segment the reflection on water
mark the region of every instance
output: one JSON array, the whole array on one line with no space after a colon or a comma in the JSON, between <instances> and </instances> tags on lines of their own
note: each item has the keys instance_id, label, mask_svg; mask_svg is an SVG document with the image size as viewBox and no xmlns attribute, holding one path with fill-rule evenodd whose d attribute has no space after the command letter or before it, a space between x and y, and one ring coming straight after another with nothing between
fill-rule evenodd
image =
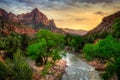
<instances>
[{"instance_id":1,"label":"reflection on water","mask_svg":"<svg viewBox=\"0 0 120 80\"><path fill-rule=\"evenodd\" d=\"M97 71L95 71L94 67L93 67L89 65L85 62L81 61L80 58L79 58L73 54L67 53L65 58L64 56L63 59L67 61L68 68L67 66L66 71L62 77L62 80L100 80L100 79L99 75Z\"/></svg>"}]
</instances>

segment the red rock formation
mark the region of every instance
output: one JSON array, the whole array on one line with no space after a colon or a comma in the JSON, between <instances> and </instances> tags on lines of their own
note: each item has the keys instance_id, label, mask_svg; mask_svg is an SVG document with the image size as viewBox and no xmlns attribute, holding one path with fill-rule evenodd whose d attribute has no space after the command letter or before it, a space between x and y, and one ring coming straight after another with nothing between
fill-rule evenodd
<instances>
[{"instance_id":1,"label":"red rock formation","mask_svg":"<svg viewBox=\"0 0 120 80\"><path fill-rule=\"evenodd\" d=\"M18 20L15 14L14 14L10 12L8 15L8 20L15 22L18 22Z\"/></svg>"},{"instance_id":2,"label":"red rock formation","mask_svg":"<svg viewBox=\"0 0 120 80\"><path fill-rule=\"evenodd\" d=\"M18 21L24 24L34 24L43 23L45 25L49 25L49 21L47 17L36 8L29 13L25 14L17 15Z\"/></svg>"},{"instance_id":3,"label":"red rock formation","mask_svg":"<svg viewBox=\"0 0 120 80\"><path fill-rule=\"evenodd\" d=\"M14 22L17 22L25 24L31 24L35 23L33 24L43 23L45 25L49 25L49 21L47 17L41 12L36 8L34 9L29 13L18 15L17 16L14 14L10 12L11 13L9 13L3 9L0 8L0 16L4 17L4 18Z\"/></svg>"},{"instance_id":4,"label":"red rock formation","mask_svg":"<svg viewBox=\"0 0 120 80\"><path fill-rule=\"evenodd\" d=\"M19 22L19 25L17 26L15 25L14 27L16 31L14 32L23 33L21 34L26 33L31 34L35 32L36 31L31 28L38 29L48 29L54 32L60 33L64 33L65 32L61 29L57 28L53 19L52 20L48 20L48 18L41 12L36 8L34 9L29 13L24 14L16 15L10 12L11 13L9 13L4 10L0 8L0 16L4 18L6 21L10 21L18 24ZM31 26L32 28L29 27L26 29L22 27L20 28L17 27L19 26L22 25ZM30 30L27 30L28 29Z\"/></svg>"},{"instance_id":5,"label":"red rock formation","mask_svg":"<svg viewBox=\"0 0 120 80\"><path fill-rule=\"evenodd\" d=\"M56 27L56 25L54 21L54 19L50 19L52 20L49 20L49 25L52 26Z\"/></svg>"},{"instance_id":6,"label":"red rock formation","mask_svg":"<svg viewBox=\"0 0 120 80\"><path fill-rule=\"evenodd\" d=\"M18 28L14 26L15 30L13 30L17 33L30 35L37 33L36 32L34 29L30 28Z\"/></svg>"},{"instance_id":7,"label":"red rock formation","mask_svg":"<svg viewBox=\"0 0 120 80\"><path fill-rule=\"evenodd\" d=\"M4 17L5 19L8 18L8 14L4 9L0 8L0 17Z\"/></svg>"}]
</instances>

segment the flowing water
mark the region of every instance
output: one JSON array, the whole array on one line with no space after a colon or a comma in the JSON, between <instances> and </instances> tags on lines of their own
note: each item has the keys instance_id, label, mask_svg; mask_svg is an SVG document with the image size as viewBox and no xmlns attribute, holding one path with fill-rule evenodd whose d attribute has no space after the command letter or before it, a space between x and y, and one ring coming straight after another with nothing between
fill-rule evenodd
<instances>
[{"instance_id":1,"label":"flowing water","mask_svg":"<svg viewBox=\"0 0 120 80\"><path fill-rule=\"evenodd\" d=\"M63 57L63 60L67 61L67 65L68 67L66 69L65 73L63 75L61 80L101 80L99 76L99 73L96 71L95 71L94 67L91 66L85 62L81 61L81 59L77 56L73 54L67 53L66 52L66 57Z\"/></svg>"}]
</instances>

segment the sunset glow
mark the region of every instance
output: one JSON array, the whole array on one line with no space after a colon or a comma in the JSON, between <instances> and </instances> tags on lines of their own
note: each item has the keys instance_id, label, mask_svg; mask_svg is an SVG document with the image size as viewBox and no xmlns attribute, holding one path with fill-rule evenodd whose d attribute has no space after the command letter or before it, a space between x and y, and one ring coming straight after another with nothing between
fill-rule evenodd
<instances>
[{"instance_id":1,"label":"sunset glow","mask_svg":"<svg viewBox=\"0 0 120 80\"><path fill-rule=\"evenodd\" d=\"M54 19L57 26L57 27L62 28L79 29L90 30L97 26L102 20L102 18L106 16L116 12L120 10L120 1L118 0L99 0L101 1L95 0L90 0L92 1L87 0L83 1L85 0L0 0L0 8L2 8L8 11L12 12L16 14L26 13L31 11L32 9L36 7L42 12L50 19Z\"/></svg>"}]
</instances>

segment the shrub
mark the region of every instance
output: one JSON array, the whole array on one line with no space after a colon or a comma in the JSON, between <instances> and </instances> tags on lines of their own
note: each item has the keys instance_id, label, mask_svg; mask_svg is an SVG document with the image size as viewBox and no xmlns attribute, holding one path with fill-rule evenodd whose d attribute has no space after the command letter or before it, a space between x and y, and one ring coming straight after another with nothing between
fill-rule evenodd
<instances>
[{"instance_id":1,"label":"shrub","mask_svg":"<svg viewBox=\"0 0 120 80\"><path fill-rule=\"evenodd\" d=\"M7 78L11 76L11 71L8 66L1 62L0 63L0 80L6 80Z\"/></svg>"},{"instance_id":2,"label":"shrub","mask_svg":"<svg viewBox=\"0 0 120 80\"><path fill-rule=\"evenodd\" d=\"M32 71L28 64L26 62L24 57L22 57L20 53L16 53L14 56L13 63L11 67L12 71L13 69L14 75L14 80L32 80Z\"/></svg>"}]
</instances>

